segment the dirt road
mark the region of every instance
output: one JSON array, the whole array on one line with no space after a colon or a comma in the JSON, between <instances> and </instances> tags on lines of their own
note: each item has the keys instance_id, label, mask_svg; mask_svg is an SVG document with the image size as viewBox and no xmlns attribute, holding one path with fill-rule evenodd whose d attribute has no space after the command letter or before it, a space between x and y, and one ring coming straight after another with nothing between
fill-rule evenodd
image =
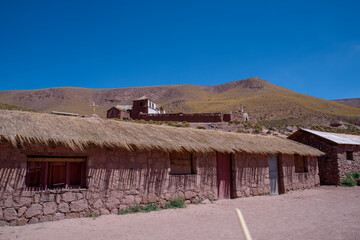
<instances>
[{"instance_id":1,"label":"dirt road","mask_svg":"<svg viewBox=\"0 0 360 240\"><path fill-rule=\"evenodd\" d=\"M90 218L74 219L16 227L6 227L0 228L0 239L41 239L62 240L67 239L78 240L126 239L244 239L234 210L236 207L241 209L254 240L259 239L337 239L360 240L360 187L349 188L324 186L319 188L293 192L278 196L263 196L219 201L207 204L191 205L184 209L166 210L155 212L124 215L112 215L100 216L94 220Z\"/></svg>"}]
</instances>

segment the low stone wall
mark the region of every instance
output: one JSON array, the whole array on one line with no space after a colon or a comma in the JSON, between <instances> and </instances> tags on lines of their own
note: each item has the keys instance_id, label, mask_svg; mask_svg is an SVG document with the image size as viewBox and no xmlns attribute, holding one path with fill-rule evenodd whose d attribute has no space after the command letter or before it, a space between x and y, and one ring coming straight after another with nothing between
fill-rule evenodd
<instances>
[{"instance_id":1,"label":"low stone wall","mask_svg":"<svg viewBox=\"0 0 360 240\"><path fill-rule=\"evenodd\" d=\"M107 150L95 148L90 148L86 151L87 163L87 189L69 189L33 191L26 189L25 180L27 155L66 156L78 156L85 157L84 152L74 152L62 147L54 146L46 147L29 147L21 150L12 148L8 145L1 144L0 151L0 226L9 225L23 225L27 223L33 223L57 220L66 218L83 217L94 215L114 213L137 204L144 204L153 202L163 206L170 200L180 197L190 202L196 202L205 199L217 199L216 172L216 154L194 154L194 158L197 164L197 174L187 175L169 175L169 157L168 153L158 151L144 152L129 152L111 149Z\"/></svg>"},{"instance_id":2,"label":"low stone wall","mask_svg":"<svg viewBox=\"0 0 360 240\"><path fill-rule=\"evenodd\" d=\"M190 122L221 122L223 121L221 113L187 113L189 114L181 113L176 113L156 114L149 114L141 113L138 115L138 119L142 119L147 121L151 120L156 121L172 121L185 122L183 121Z\"/></svg>"}]
</instances>

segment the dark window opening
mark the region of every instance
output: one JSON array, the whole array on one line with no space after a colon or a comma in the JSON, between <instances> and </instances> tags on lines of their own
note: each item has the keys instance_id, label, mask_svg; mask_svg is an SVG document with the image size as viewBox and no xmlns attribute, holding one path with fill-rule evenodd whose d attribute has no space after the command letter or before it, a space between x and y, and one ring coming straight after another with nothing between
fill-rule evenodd
<instances>
[{"instance_id":1,"label":"dark window opening","mask_svg":"<svg viewBox=\"0 0 360 240\"><path fill-rule=\"evenodd\" d=\"M294 155L295 165L295 172L308 172L307 166L308 168L307 162L307 158L306 156Z\"/></svg>"},{"instance_id":2,"label":"dark window opening","mask_svg":"<svg viewBox=\"0 0 360 240\"><path fill-rule=\"evenodd\" d=\"M76 188L86 188L86 158L71 158L49 157L33 157L29 156L27 163L27 168L26 183L27 187L34 188L39 190L46 189Z\"/></svg>"},{"instance_id":3,"label":"dark window opening","mask_svg":"<svg viewBox=\"0 0 360 240\"><path fill-rule=\"evenodd\" d=\"M170 174L177 175L197 174L196 173L196 162L193 158L193 154L190 152L173 152L171 153L170 154Z\"/></svg>"},{"instance_id":4,"label":"dark window opening","mask_svg":"<svg viewBox=\"0 0 360 240\"><path fill-rule=\"evenodd\" d=\"M349 160L354 160L353 155L353 151L346 151L346 159Z\"/></svg>"}]
</instances>

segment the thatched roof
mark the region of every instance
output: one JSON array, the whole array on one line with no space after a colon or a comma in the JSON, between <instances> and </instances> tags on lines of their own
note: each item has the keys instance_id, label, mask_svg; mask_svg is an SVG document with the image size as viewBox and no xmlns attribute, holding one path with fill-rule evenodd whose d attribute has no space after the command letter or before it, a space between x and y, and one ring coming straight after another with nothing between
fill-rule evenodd
<instances>
[{"instance_id":1,"label":"thatched roof","mask_svg":"<svg viewBox=\"0 0 360 240\"><path fill-rule=\"evenodd\" d=\"M0 131L1 141L6 141L10 142L15 146L21 145L25 143L36 144L47 144L52 143L59 144L63 144L75 150L83 150L92 143L100 147L111 147L127 149L131 151L139 149L145 150L158 149L165 151L184 151L207 152L211 151L228 152L240 152L270 154L275 154L279 153L288 154L294 154L318 156L323 154L319 150L290 140L274 137L243 134L185 128L179 128L146 124L139 124L107 119L93 118L87 118L64 116L41 113L35 113L15 111L0 110Z\"/></svg>"}]
</instances>

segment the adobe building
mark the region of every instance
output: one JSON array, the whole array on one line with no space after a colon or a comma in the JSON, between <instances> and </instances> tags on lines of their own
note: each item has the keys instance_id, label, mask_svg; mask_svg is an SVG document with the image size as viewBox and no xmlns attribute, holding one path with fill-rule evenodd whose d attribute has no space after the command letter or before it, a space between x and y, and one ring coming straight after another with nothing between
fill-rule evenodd
<instances>
[{"instance_id":1,"label":"adobe building","mask_svg":"<svg viewBox=\"0 0 360 240\"><path fill-rule=\"evenodd\" d=\"M334 185L340 184L341 178L345 177L349 172L360 171L360 136L355 135L331 133L305 129L300 129L287 138L316 148L325 153L325 155L318 158L319 166L320 183L326 185Z\"/></svg>"},{"instance_id":2,"label":"adobe building","mask_svg":"<svg viewBox=\"0 0 360 240\"><path fill-rule=\"evenodd\" d=\"M131 113L131 105L130 108L125 105L118 105L114 107L113 107L108 110L107 111L107 118L113 118L123 120L132 118L130 117Z\"/></svg>"},{"instance_id":3,"label":"adobe building","mask_svg":"<svg viewBox=\"0 0 360 240\"><path fill-rule=\"evenodd\" d=\"M311 188L319 185L317 158L322 152L314 148L290 140L274 137L203 130L131 123L91 117L79 117L17 111L0 110L0 225L18 225L94 215L114 213L137 204L155 203L163 207L171 199L181 198L189 202L197 202L207 199L213 200L267 194L280 194L291 190Z\"/></svg>"},{"instance_id":4,"label":"adobe building","mask_svg":"<svg viewBox=\"0 0 360 240\"><path fill-rule=\"evenodd\" d=\"M143 119L139 116L142 114L155 114L153 115L161 114L165 114L165 112L162 107L158 107L157 104L150 100L148 97L144 96L143 97L133 100L133 104L132 108L131 117L133 119Z\"/></svg>"}]
</instances>

